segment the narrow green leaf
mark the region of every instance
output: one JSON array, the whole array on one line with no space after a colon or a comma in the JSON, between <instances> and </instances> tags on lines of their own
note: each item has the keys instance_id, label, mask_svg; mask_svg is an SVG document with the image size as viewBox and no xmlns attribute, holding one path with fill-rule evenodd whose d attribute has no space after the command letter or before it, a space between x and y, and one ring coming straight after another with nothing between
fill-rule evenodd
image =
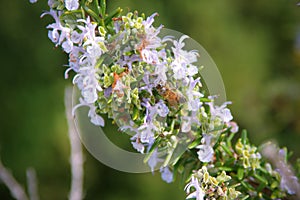
<instances>
[{"instance_id":1,"label":"narrow green leaf","mask_svg":"<svg viewBox=\"0 0 300 200\"><path fill-rule=\"evenodd\" d=\"M245 196L240 200L245 200L249 198L249 195L247 195Z\"/></svg>"},{"instance_id":2,"label":"narrow green leaf","mask_svg":"<svg viewBox=\"0 0 300 200\"><path fill-rule=\"evenodd\" d=\"M233 168L229 167L222 166L217 168L221 171L225 171L230 172L228 171L233 171Z\"/></svg>"},{"instance_id":3,"label":"narrow green leaf","mask_svg":"<svg viewBox=\"0 0 300 200\"><path fill-rule=\"evenodd\" d=\"M100 0L100 5L101 9L102 17L104 17L106 13L106 0ZM97 1L99 0L95 0Z\"/></svg>"},{"instance_id":4,"label":"narrow green leaf","mask_svg":"<svg viewBox=\"0 0 300 200\"><path fill-rule=\"evenodd\" d=\"M187 147L190 149L192 149L199 145L201 141L201 138L199 138L195 140Z\"/></svg>"},{"instance_id":5,"label":"narrow green leaf","mask_svg":"<svg viewBox=\"0 0 300 200\"><path fill-rule=\"evenodd\" d=\"M222 144L221 145L222 148L230 157L233 156L232 152L231 151L226 145Z\"/></svg>"},{"instance_id":6,"label":"narrow green leaf","mask_svg":"<svg viewBox=\"0 0 300 200\"><path fill-rule=\"evenodd\" d=\"M268 181L263 177L256 173L254 173L254 177L260 182L265 184L266 186L268 183Z\"/></svg>"},{"instance_id":7,"label":"narrow green leaf","mask_svg":"<svg viewBox=\"0 0 300 200\"><path fill-rule=\"evenodd\" d=\"M231 133L227 139L226 142L228 147L231 148L232 148L232 143L231 142L235 134L236 133Z\"/></svg>"},{"instance_id":8,"label":"narrow green leaf","mask_svg":"<svg viewBox=\"0 0 300 200\"><path fill-rule=\"evenodd\" d=\"M139 115L139 109L138 108L134 106L133 111L133 115L132 119L134 120L138 119Z\"/></svg>"},{"instance_id":9,"label":"narrow green leaf","mask_svg":"<svg viewBox=\"0 0 300 200\"><path fill-rule=\"evenodd\" d=\"M242 138L241 136L242 140L242 144L245 145L246 145L247 141L248 141L247 136L247 131L244 129L242 132Z\"/></svg>"},{"instance_id":10,"label":"narrow green leaf","mask_svg":"<svg viewBox=\"0 0 300 200\"><path fill-rule=\"evenodd\" d=\"M244 177L244 168L238 168L237 174L238 180L242 180Z\"/></svg>"},{"instance_id":11,"label":"narrow green leaf","mask_svg":"<svg viewBox=\"0 0 300 200\"><path fill-rule=\"evenodd\" d=\"M157 138L153 144L149 151L145 156L144 161L143 159L144 163L148 162L148 161L150 158L152 154L160 142L160 138Z\"/></svg>"},{"instance_id":12,"label":"narrow green leaf","mask_svg":"<svg viewBox=\"0 0 300 200\"><path fill-rule=\"evenodd\" d=\"M255 191L255 187L254 189L253 186L251 186L248 182L242 181L241 180L241 185L245 188L250 191Z\"/></svg>"},{"instance_id":13,"label":"narrow green leaf","mask_svg":"<svg viewBox=\"0 0 300 200\"><path fill-rule=\"evenodd\" d=\"M101 22L101 18L91 9L85 5L83 4L82 6L86 13L87 12L91 17L93 17L95 21L96 19L96 21L99 25Z\"/></svg>"},{"instance_id":14,"label":"narrow green leaf","mask_svg":"<svg viewBox=\"0 0 300 200\"><path fill-rule=\"evenodd\" d=\"M107 17L106 15L104 22L105 20L105 24L109 24L112 20L114 17L119 17L119 16L123 10L119 7L120 8L118 8L111 12L110 13Z\"/></svg>"}]
</instances>

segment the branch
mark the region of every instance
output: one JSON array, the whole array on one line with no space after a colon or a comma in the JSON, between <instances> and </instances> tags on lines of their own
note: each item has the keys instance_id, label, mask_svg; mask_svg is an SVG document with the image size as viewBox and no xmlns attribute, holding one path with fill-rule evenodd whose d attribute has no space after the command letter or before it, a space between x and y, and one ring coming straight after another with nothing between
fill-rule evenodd
<instances>
[{"instance_id":1,"label":"branch","mask_svg":"<svg viewBox=\"0 0 300 200\"><path fill-rule=\"evenodd\" d=\"M34 169L33 168L29 168L26 173L27 177L27 179L28 191L30 200L39 200L37 179L36 173Z\"/></svg>"},{"instance_id":2,"label":"branch","mask_svg":"<svg viewBox=\"0 0 300 200\"><path fill-rule=\"evenodd\" d=\"M0 158L0 178L6 186L9 189L12 196L13 197L18 200L28 200L28 198L23 188L17 181L13 176L8 169L5 168L2 163Z\"/></svg>"},{"instance_id":3,"label":"branch","mask_svg":"<svg viewBox=\"0 0 300 200\"><path fill-rule=\"evenodd\" d=\"M67 87L65 91L65 98L66 116L68 124L69 130L69 136L71 148L71 155L70 160L72 177L71 178L71 187L69 195L69 200L81 200L83 195L82 196L83 184L83 156L82 151L81 142L78 137L74 122L74 119L72 115L72 89L71 87Z\"/></svg>"}]
</instances>

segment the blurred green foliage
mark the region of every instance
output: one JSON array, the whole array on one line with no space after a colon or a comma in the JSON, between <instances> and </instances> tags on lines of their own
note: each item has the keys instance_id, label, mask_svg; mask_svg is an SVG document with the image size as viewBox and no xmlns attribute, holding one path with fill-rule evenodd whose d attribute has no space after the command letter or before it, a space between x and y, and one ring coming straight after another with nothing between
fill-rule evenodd
<instances>
[{"instance_id":1,"label":"blurred green foliage","mask_svg":"<svg viewBox=\"0 0 300 200\"><path fill-rule=\"evenodd\" d=\"M257 145L269 139L275 139L280 144L295 152L295 157L300 157L300 149L298 143L300 139L300 26L300 8L296 7L297 1L289 0L262 1L258 0L247 2L237 0L219 1L197 0L114 0L108 1L108 9L119 7L132 11L136 9L149 15L155 12L159 13L156 24L164 24L166 28L174 29L190 36L201 44L210 54L215 61L223 77L227 92L227 99L233 102L231 106L235 119L242 128L247 128L251 139ZM71 80L63 80L63 74L67 58L60 49L56 49L48 39L45 27L51 21L51 17L39 18L40 14L46 8L46 1L31 5L26 1L0 1L1 79L0 78L1 100L0 154L4 164L10 168L21 183L26 184L25 169L31 166L35 168L38 175L41 199L66 199L70 187L69 146L63 101L64 97L64 87L70 84ZM185 195L177 183L169 185L160 180L159 173L152 174L128 174L111 169L103 165L85 152L85 187L86 199L122 200L183 199ZM0 183L0 199L11 199L8 190Z\"/></svg>"}]
</instances>

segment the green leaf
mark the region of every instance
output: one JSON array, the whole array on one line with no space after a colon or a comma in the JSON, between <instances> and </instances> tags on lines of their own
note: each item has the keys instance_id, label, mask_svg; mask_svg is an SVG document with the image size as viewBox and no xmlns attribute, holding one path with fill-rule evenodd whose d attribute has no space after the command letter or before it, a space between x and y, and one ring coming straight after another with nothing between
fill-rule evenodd
<instances>
[{"instance_id":1,"label":"green leaf","mask_svg":"<svg viewBox=\"0 0 300 200\"><path fill-rule=\"evenodd\" d=\"M231 157L233 156L233 154L229 148L224 144L221 144L222 149Z\"/></svg>"},{"instance_id":2,"label":"green leaf","mask_svg":"<svg viewBox=\"0 0 300 200\"><path fill-rule=\"evenodd\" d=\"M244 177L244 170L246 169L242 168L238 168L237 174L238 180L242 180Z\"/></svg>"},{"instance_id":3,"label":"green leaf","mask_svg":"<svg viewBox=\"0 0 300 200\"><path fill-rule=\"evenodd\" d=\"M236 133L231 133L227 139L226 141L227 145L231 150L232 147L232 143L231 142L235 134Z\"/></svg>"},{"instance_id":4,"label":"green leaf","mask_svg":"<svg viewBox=\"0 0 300 200\"><path fill-rule=\"evenodd\" d=\"M144 163L148 162L148 161L150 158L152 154L156 148L160 143L161 139L159 136L155 141L151 147L149 151L145 156L145 157L143 161L144 161Z\"/></svg>"},{"instance_id":5,"label":"green leaf","mask_svg":"<svg viewBox=\"0 0 300 200\"><path fill-rule=\"evenodd\" d=\"M235 170L231 167L223 166L218 167L219 170L224 171L229 171L227 172L232 171Z\"/></svg>"},{"instance_id":6,"label":"green leaf","mask_svg":"<svg viewBox=\"0 0 300 200\"><path fill-rule=\"evenodd\" d=\"M95 21L96 19L96 21L99 25L101 23L101 19L98 14L94 12L96 11L94 11L87 6L88 5L82 4L82 7L86 13L87 12L91 17L93 17Z\"/></svg>"},{"instance_id":7,"label":"green leaf","mask_svg":"<svg viewBox=\"0 0 300 200\"><path fill-rule=\"evenodd\" d=\"M267 179L266 179L258 174L256 173L254 173L254 176L259 182L264 184L267 185L268 183Z\"/></svg>"},{"instance_id":8,"label":"green leaf","mask_svg":"<svg viewBox=\"0 0 300 200\"><path fill-rule=\"evenodd\" d=\"M248 182L242 181L241 180L241 185L245 188L247 189L245 190L254 191L257 189L253 188L253 186L251 186Z\"/></svg>"},{"instance_id":9,"label":"green leaf","mask_svg":"<svg viewBox=\"0 0 300 200\"><path fill-rule=\"evenodd\" d=\"M195 140L187 147L190 149L192 149L199 145L201 141L201 138L199 138Z\"/></svg>"},{"instance_id":10,"label":"green leaf","mask_svg":"<svg viewBox=\"0 0 300 200\"><path fill-rule=\"evenodd\" d=\"M245 145L246 145L246 144L248 140L247 135L247 131L244 129L242 132L242 137L241 135L242 140L242 144Z\"/></svg>"},{"instance_id":11,"label":"green leaf","mask_svg":"<svg viewBox=\"0 0 300 200\"><path fill-rule=\"evenodd\" d=\"M114 17L119 17L119 16L122 12L123 11L120 7L111 12L110 13L108 16L106 16L104 20L105 24L109 24L112 20Z\"/></svg>"},{"instance_id":12,"label":"green leaf","mask_svg":"<svg viewBox=\"0 0 300 200\"><path fill-rule=\"evenodd\" d=\"M133 109L133 115L132 119L135 120L139 118L139 109L138 108L134 106Z\"/></svg>"},{"instance_id":13,"label":"green leaf","mask_svg":"<svg viewBox=\"0 0 300 200\"><path fill-rule=\"evenodd\" d=\"M104 17L106 13L106 0L100 0L100 4L102 17ZM99 0L95 0L97 1Z\"/></svg>"}]
</instances>

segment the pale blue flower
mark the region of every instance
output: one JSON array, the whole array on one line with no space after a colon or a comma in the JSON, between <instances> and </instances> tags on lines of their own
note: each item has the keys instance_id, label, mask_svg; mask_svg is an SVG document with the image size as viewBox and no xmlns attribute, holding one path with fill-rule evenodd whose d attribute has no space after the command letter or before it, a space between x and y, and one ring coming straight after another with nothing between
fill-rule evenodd
<instances>
[{"instance_id":1,"label":"pale blue flower","mask_svg":"<svg viewBox=\"0 0 300 200\"><path fill-rule=\"evenodd\" d=\"M227 124L230 129L231 132L233 133L237 133L239 129L239 127L236 122L232 121L231 121Z\"/></svg>"},{"instance_id":2,"label":"pale blue flower","mask_svg":"<svg viewBox=\"0 0 300 200\"><path fill-rule=\"evenodd\" d=\"M166 106L167 105L162 102L164 101L159 101L156 105L156 110L159 116L164 117L166 117L168 115L169 111L168 107Z\"/></svg>"},{"instance_id":3,"label":"pale blue flower","mask_svg":"<svg viewBox=\"0 0 300 200\"><path fill-rule=\"evenodd\" d=\"M82 36L83 35L79 33L76 31L72 31L71 36L71 41L76 44L81 44L82 40L83 40Z\"/></svg>"},{"instance_id":4,"label":"pale blue flower","mask_svg":"<svg viewBox=\"0 0 300 200\"><path fill-rule=\"evenodd\" d=\"M53 29L55 30L49 30L48 33L48 38L54 43L58 43L60 35L57 29Z\"/></svg>"},{"instance_id":5,"label":"pale blue flower","mask_svg":"<svg viewBox=\"0 0 300 200\"><path fill-rule=\"evenodd\" d=\"M69 39L65 40L62 44L62 46L63 50L67 53L70 53L73 49L73 42L70 40Z\"/></svg>"},{"instance_id":6,"label":"pale blue flower","mask_svg":"<svg viewBox=\"0 0 300 200\"><path fill-rule=\"evenodd\" d=\"M292 195L296 193L300 188L299 181L298 183L298 179L294 174L293 176L293 172L287 167L286 169L276 169L276 171L278 171L280 175L280 188L285 191L289 194ZM281 160L280 162L282 162Z\"/></svg>"},{"instance_id":7,"label":"pale blue flower","mask_svg":"<svg viewBox=\"0 0 300 200\"><path fill-rule=\"evenodd\" d=\"M136 138L135 141L133 141L131 142L133 146L133 148L137 150L139 152L143 154L145 149L144 145L140 142L138 138Z\"/></svg>"},{"instance_id":8,"label":"pale blue flower","mask_svg":"<svg viewBox=\"0 0 300 200\"><path fill-rule=\"evenodd\" d=\"M139 90L140 91L145 90L150 94L152 95L152 89L154 88L154 84L150 81L150 72L145 72L143 79L143 81L145 85L145 86L140 87Z\"/></svg>"},{"instance_id":9,"label":"pale blue flower","mask_svg":"<svg viewBox=\"0 0 300 200\"><path fill-rule=\"evenodd\" d=\"M154 17L158 16L158 13L155 13L150 16L148 17L147 18L146 20L142 22L145 27L146 28L150 28L154 22Z\"/></svg>"},{"instance_id":10,"label":"pale blue flower","mask_svg":"<svg viewBox=\"0 0 300 200\"><path fill-rule=\"evenodd\" d=\"M56 11L51 9L49 12L45 12L40 16L42 17L46 15L50 15L54 18L55 22L56 23L49 24L47 27L47 29L51 29L53 30L49 30L48 36L50 40L56 44L56 46L60 45L64 40L70 38L70 35L71 29L63 26L62 25L59 18L61 14L61 12L60 11Z\"/></svg>"},{"instance_id":11,"label":"pale blue flower","mask_svg":"<svg viewBox=\"0 0 300 200\"><path fill-rule=\"evenodd\" d=\"M36 3L38 1L36 0L29 0L30 3Z\"/></svg>"},{"instance_id":12,"label":"pale blue flower","mask_svg":"<svg viewBox=\"0 0 300 200\"><path fill-rule=\"evenodd\" d=\"M151 170L152 174L153 173L155 168L159 162L163 162L164 160L158 157L158 154L157 149L155 149L150 157L148 161L148 165L150 166Z\"/></svg>"},{"instance_id":13,"label":"pale blue flower","mask_svg":"<svg viewBox=\"0 0 300 200\"><path fill-rule=\"evenodd\" d=\"M54 6L57 0L48 0L48 6L51 8Z\"/></svg>"},{"instance_id":14,"label":"pale blue flower","mask_svg":"<svg viewBox=\"0 0 300 200\"><path fill-rule=\"evenodd\" d=\"M169 167L162 167L160 168L161 176L162 178L165 182L170 183L173 181L173 174L170 170Z\"/></svg>"},{"instance_id":15,"label":"pale blue flower","mask_svg":"<svg viewBox=\"0 0 300 200\"><path fill-rule=\"evenodd\" d=\"M198 125L196 126L200 126L201 124L197 116L197 113L199 112L193 111L192 111L190 116L182 116L181 121L182 121L181 124L181 131L187 133L190 131L191 131L192 125L193 124Z\"/></svg>"},{"instance_id":16,"label":"pale blue flower","mask_svg":"<svg viewBox=\"0 0 300 200\"><path fill-rule=\"evenodd\" d=\"M124 55L122 55L118 61L116 63L121 66L127 66L129 71L133 70L132 69L132 63L136 62L140 62L141 60L140 56L135 54L134 54L130 56ZM128 52L130 51L132 50L128 50Z\"/></svg>"},{"instance_id":17,"label":"pale blue flower","mask_svg":"<svg viewBox=\"0 0 300 200\"><path fill-rule=\"evenodd\" d=\"M167 78L166 74L168 70L166 64L162 62L162 63L157 64L155 68L154 74L156 77L156 79L154 81L155 85L160 84L165 84L167 82Z\"/></svg>"},{"instance_id":18,"label":"pale blue flower","mask_svg":"<svg viewBox=\"0 0 300 200\"><path fill-rule=\"evenodd\" d=\"M145 123L139 127L138 130L140 133L140 139L142 143L152 144L153 143L155 139L154 136L154 132L158 130L156 126L151 123Z\"/></svg>"},{"instance_id":19,"label":"pale blue flower","mask_svg":"<svg viewBox=\"0 0 300 200\"><path fill-rule=\"evenodd\" d=\"M79 6L79 1L77 0L65 0L65 6L67 9L68 10L72 11L73 10L77 10Z\"/></svg>"},{"instance_id":20,"label":"pale blue flower","mask_svg":"<svg viewBox=\"0 0 300 200\"><path fill-rule=\"evenodd\" d=\"M202 105L202 101L201 103L200 98L204 96L203 94L199 92L194 90L196 84L200 82L200 78L197 78L195 81L192 76L191 78L190 76L189 81L189 86L186 92L187 101L188 109L188 110L193 111L198 111Z\"/></svg>"}]
</instances>

